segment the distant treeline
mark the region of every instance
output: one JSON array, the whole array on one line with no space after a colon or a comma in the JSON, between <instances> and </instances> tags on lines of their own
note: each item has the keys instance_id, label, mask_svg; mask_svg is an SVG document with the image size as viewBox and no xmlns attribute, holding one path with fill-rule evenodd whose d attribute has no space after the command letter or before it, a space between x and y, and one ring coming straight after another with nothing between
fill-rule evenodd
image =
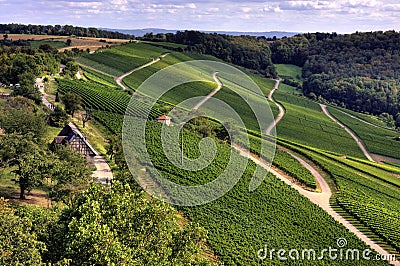
<instances>
[{"instance_id":1,"label":"distant treeline","mask_svg":"<svg viewBox=\"0 0 400 266\"><path fill-rule=\"evenodd\" d=\"M270 77L276 77L276 72L271 60L271 51L267 39L248 36L235 36L203 33L198 31L179 31L175 34L171 33L165 34L159 34L155 35L151 34L146 34L143 38L147 40L156 41L164 41L187 45L187 49L177 48L183 51L193 52L203 54L209 54L227 62L231 63L251 69Z\"/></svg>"},{"instance_id":2,"label":"distant treeline","mask_svg":"<svg viewBox=\"0 0 400 266\"><path fill-rule=\"evenodd\" d=\"M387 113L397 119L397 126L400 126L400 43L400 33L393 31L381 32L383 31L374 32L358 33L343 35L323 33L304 34L275 41L271 46L273 62L294 64L303 67L302 73L304 80L303 89L306 94L312 97L322 97L329 101L353 110L371 113L376 115Z\"/></svg>"},{"instance_id":3,"label":"distant treeline","mask_svg":"<svg viewBox=\"0 0 400 266\"><path fill-rule=\"evenodd\" d=\"M0 34L27 34L48 35L65 36L69 36L74 35L78 37L95 37L99 38L122 39L132 39L136 38L133 35L116 32L101 30L94 28L87 28L68 25L39 25L7 24L0 24Z\"/></svg>"}]
</instances>

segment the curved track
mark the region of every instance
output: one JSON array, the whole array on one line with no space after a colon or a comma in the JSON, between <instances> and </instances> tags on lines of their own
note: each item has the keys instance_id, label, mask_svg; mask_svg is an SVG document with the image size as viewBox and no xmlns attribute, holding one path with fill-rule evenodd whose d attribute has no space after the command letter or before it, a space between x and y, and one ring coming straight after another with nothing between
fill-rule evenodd
<instances>
[{"instance_id":1,"label":"curved track","mask_svg":"<svg viewBox=\"0 0 400 266\"><path fill-rule=\"evenodd\" d=\"M330 118L330 119L336 123L342 128L354 139L366 158L370 161L372 162L376 162L375 161L369 153L366 148L363 144L360 138L352 131L340 122L334 117L331 115L327 109L326 105L322 104L320 104L320 106L324 114Z\"/></svg>"},{"instance_id":2,"label":"curved track","mask_svg":"<svg viewBox=\"0 0 400 266\"><path fill-rule=\"evenodd\" d=\"M278 107L279 111L279 112L273 123L266 129L266 134L269 135L274 127L278 124L285 114L285 110L283 106L279 103L275 101L273 97L273 93L278 89L280 83L280 79L274 81L276 81L276 83L274 87L270 92L268 96L268 99L272 102Z\"/></svg>"}]
</instances>

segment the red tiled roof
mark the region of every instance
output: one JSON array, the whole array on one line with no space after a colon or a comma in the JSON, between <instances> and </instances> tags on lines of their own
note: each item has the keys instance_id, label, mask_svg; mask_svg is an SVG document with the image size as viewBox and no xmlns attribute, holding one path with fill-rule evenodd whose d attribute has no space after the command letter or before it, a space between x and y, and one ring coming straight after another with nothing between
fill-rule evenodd
<instances>
[{"instance_id":1,"label":"red tiled roof","mask_svg":"<svg viewBox=\"0 0 400 266\"><path fill-rule=\"evenodd\" d=\"M171 120L171 118L165 115L163 115L159 117L155 120Z\"/></svg>"}]
</instances>

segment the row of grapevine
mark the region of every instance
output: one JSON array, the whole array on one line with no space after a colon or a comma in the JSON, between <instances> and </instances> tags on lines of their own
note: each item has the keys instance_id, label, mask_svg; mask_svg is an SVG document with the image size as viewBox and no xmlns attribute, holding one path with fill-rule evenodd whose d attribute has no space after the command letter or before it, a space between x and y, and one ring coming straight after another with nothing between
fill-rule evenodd
<instances>
[{"instance_id":1,"label":"row of grapevine","mask_svg":"<svg viewBox=\"0 0 400 266\"><path fill-rule=\"evenodd\" d=\"M296 160L296 159L286 152L279 150L277 150L274 157L273 164L290 175L290 176L309 188L316 189L317 187L315 179L311 172L302 166L300 162Z\"/></svg>"},{"instance_id":2,"label":"row of grapevine","mask_svg":"<svg viewBox=\"0 0 400 266\"><path fill-rule=\"evenodd\" d=\"M398 219L398 215L400 212L400 189L398 185L395 185L393 180L386 181L385 176L389 174L382 173L381 169L377 168L373 170L370 165L357 164L358 170L348 162L344 163L339 159L333 161L333 157L326 154L315 149L290 142L284 142L289 147L299 152L308 157L320 165L333 179L335 186L331 187L333 191L337 188L338 192L332 196L332 203L343 209L352 215L354 219L360 221L369 230L380 236L382 240L400 252L400 239Z\"/></svg>"},{"instance_id":3,"label":"row of grapevine","mask_svg":"<svg viewBox=\"0 0 400 266\"><path fill-rule=\"evenodd\" d=\"M131 97L128 93L103 86L94 83L78 80L58 79L58 91L63 94L70 92L80 95L86 108L120 114L126 114L128 105L130 103ZM143 117L146 110L149 108L147 104L141 101L135 101L137 102L130 104L129 115ZM151 118L157 117L161 113L157 110L153 108L150 114Z\"/></svg>"},{"instance_id":4,"label":"row of grapevine","mask_svg":"<svg viewBox=\"0 0 400 266\"><path fill-rule=\"evenodd\" d=\"M380 127L375 127L366 123L357 120L339 111L334 108L328 107L329 112L334 116L341 122L351 129L364 142L369 152L375 153L396 158L400 159L400 141L393 140L395 137L399 136L399 132L382 128Z\"/></svg>"},{"instance_id":5,"label":"row of grapevine","mask_svg":"<svg viewBox=\"0 0 400 266\"><path fill-rule=\"evenodd\" d=\"M271 260L260 260L257 256L257 252L266 246L270 249L314 249L319 251L330 246L335 247L337 238L345 237L350 248L366 249L366 245L319 207L315 205L288 186L271 175L264 172L265 180L255 191L249 192L248 186L256 165L249 161L246 171L235 187L222 197L210 203L194 207L180 207L181 211L192 221L201 224L208 232L208 241L213 251L225 265L258 265L262 264L271 265L293 265L293 261L279 261L276 256ZM216 141L217 153L213 162L204 169L194 172L183 170L175 166L166 158L161 141L161 124L150 122L146 131L147 150L157 170L163 173L163 176L179 184L192 185L204 184L213 180L225 169L231 150L229 145ZM199 142L201 137L195 133L185 130L184 147L185 156L196 159L199 155ZM332 261L327 256L324 260L320 260L314 265L352 265L353 261ZM363 261L363 265L385 265L372 261ZM135 150L134 154L139 154L146 151ZM304 263L313 264L311 260ZM138 134L132 130L131 134ZM241 156L241 160L247 160Z\"/></svg>"},{"instance_id":6,"label":"row of grapevine","mask_svg":"<svg viewBox=\"0 0 400 266\"><path fill-rule=\"evenodd\" d=\"M118 46L108 49L101 49L92 54L85 54L76 60L82 63L100 70L104 72L115 76L119 76L133 69L145 64L158 57L169 50L142 43L130 43L124 45Z\"/></svg>"}]
</instances>

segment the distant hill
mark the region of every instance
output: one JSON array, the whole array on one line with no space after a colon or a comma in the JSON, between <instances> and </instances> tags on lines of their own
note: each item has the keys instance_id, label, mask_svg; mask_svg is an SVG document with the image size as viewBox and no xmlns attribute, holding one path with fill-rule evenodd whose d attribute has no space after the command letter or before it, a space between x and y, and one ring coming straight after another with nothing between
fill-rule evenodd
<instances>
[{"instance_id":1,"label":"distant hill","mask_svg":"<svg viewBox=\"0 0 400 266\"><path fill-rule=\"evenodd\" d=\"M243 35L258 36L272 37L276 36L278 38L286 37L290 37L301 33L295 32L274 31L264 32L247 32L225 31L201 31L200 29L200 32L209 33L214 33L230 35L237 36ZM155 28L135 29L130 30L124 29L118 29L100 28L103 30L119 32L121 33L134 35L138 37L140 37L147 33L152 32L153 34L164 33L175 33L179 30L172 30Z\"/></svg>"}]
</instances>

